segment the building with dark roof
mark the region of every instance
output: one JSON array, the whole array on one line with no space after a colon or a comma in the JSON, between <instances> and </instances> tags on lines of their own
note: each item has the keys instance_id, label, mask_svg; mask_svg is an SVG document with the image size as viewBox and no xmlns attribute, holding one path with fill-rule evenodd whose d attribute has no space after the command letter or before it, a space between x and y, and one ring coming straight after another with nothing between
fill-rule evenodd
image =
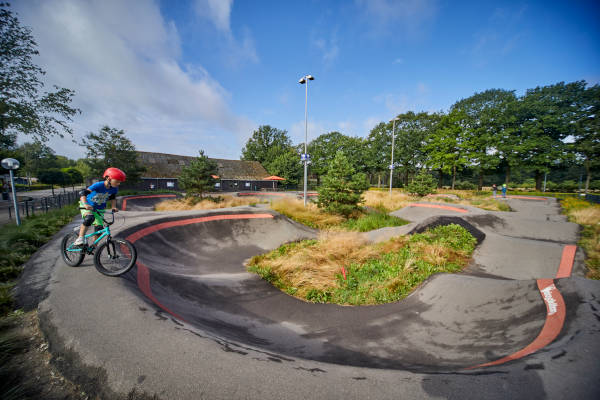
<instances>
[{"instance_id":1,"label":"building with dark roof","mask_svg":"<svg viewBox=\"0 0 600 400\"><path fill-rule=\"evenodd\" d=\"M272 190L277 187L277 182L265 179L270 175L258 161L247 161L209 158L217 164L217 179L214 190L219 191L241 191ZM147 171L143 174L142 181L134 188L140 190L155 190L159 189L174 190L180 190L177 180L181 173L182 169L189 165L196 157L159 153L138 151L138 161Z\"/></svg>"}]
</instances>

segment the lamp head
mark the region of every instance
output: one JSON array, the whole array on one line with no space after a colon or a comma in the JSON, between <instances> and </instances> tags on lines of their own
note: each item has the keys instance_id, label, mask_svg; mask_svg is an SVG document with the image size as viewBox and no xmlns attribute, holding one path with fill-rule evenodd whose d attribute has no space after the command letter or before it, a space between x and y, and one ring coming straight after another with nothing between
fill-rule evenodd
<instances>
[{"instance_id":1,"label":"lamp head","mask_svg":"<svg viewBox=\"0 0 600 400\"><path fill-rule=\"evenodd\" d=\"M314 80L314 77L311 75L305 75L307 76L303 76L299 81L300 84L304 84L307 83L308 80Z\"/></svg>"}]
</instances>

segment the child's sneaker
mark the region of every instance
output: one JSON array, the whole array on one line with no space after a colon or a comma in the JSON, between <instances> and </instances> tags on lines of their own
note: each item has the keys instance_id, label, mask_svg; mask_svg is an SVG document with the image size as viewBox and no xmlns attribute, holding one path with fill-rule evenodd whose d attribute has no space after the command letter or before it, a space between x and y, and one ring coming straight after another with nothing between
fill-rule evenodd
<instances>
[{"instance_id":1,"label":"child's sneaker","mask_svg":"<svg viewBox=\"0 0 600 400\"><path fill-rule=\"evenodd\" d=\"M76 246L81 246L86 244L86 241L84 237L78 237L74 243L72 243Z\"/></svg>"}]
</instances>

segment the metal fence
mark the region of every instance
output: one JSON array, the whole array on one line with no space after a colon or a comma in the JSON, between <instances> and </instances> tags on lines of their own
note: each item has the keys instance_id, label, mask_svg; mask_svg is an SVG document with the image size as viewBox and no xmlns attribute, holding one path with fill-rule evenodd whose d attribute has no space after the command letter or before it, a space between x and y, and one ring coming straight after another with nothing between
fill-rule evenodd
<instances>
[{"instance_id":1,"label":"metal fence","mask_svg":"<svg viewBox=\"0 0 600 400\"><path fill-rule=\"evenodd\" d=\"M21 200L16 203L19 209L20 217L28 217L37 213L46 213L52 209L58 209L76 202L79 198L78 192L71 192L63 193L52 196L37 198L29 198L25 200ZM15 213L13 205L11 205L7 208L10 221L15 218Z\"/></svg>"}]
</instances>

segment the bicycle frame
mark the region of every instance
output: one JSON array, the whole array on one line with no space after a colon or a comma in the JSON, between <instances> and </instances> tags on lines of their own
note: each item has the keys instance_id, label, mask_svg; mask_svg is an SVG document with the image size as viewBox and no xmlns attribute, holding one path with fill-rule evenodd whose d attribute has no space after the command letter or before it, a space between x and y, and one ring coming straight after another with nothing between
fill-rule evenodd
<instances>
[{"instance_id":1,"label":"bicycle frame","mask_svg":"<svg viewBox=\"0 0 600 400\"><path fill-rule=\"evenodd\" d=\"M111 238L110 226L114 221L114 212L113 215L113 222L109 223L109 222L105 220L103 214L98 213L96 210L91 210L93 214L101 217L104 223L104 228L100 230L85 235L84 237L86 240L91 237L98 236L91 245L87 245L82 247L76 247L72 245L66 251L78 252L82 252L84 251L89 254L92 254L94 250L102 239L106 237Z\"/></svg>"}]
</instances>

